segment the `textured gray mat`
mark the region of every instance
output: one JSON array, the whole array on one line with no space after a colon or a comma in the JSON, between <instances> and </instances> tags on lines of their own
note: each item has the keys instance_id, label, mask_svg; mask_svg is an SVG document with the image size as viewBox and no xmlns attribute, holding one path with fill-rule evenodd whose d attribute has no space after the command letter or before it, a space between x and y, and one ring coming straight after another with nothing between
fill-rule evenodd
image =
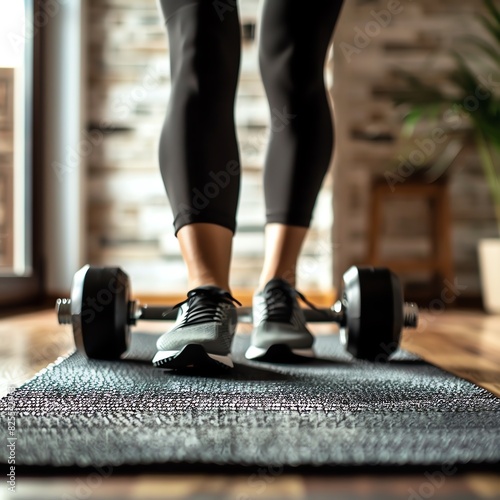
<instances>
[{"instance_id":1,"label":"textured gray mat","mask_svg":"<svg viewBox=\"0 0 500 500\"><path fill-rule=\"evenodd\" d=\"M217 377L176 375L154 368L149 362L154 353L155 335L134 334L130 361L110 362L88 360L76 353L40 374L0 402L1 428L7 431L7 410L13 410L16 423L16 460L18 464L93 466L174 462L198 462L215 464L314 465L380 465L500 462L500 400L486 390L444 372L401 351L389 364L374 364L352 360L341 349L336 335L317 338L316 347L322 358L308 364L276 365L246 362L242 355L248 342L248 336L236 336L233 349L236 368L232 373ZM1 446L1 461L7 461L8 448Z\"/></svg>"}]
</instances>

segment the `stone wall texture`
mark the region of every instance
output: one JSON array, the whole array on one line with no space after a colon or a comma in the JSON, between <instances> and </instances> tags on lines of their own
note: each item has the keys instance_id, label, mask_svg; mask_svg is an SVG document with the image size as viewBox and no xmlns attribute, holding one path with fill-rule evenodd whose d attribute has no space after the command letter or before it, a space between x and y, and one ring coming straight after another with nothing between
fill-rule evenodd
<instances>
[{"instance_id":1,"label":"stone wall texture","mask_svg":"<svg viewBox=\"0 0 500 500\"><path fill-rule=\"evenodd\" d=\"M392 96L405 85L396 75L396 69L402 69L420 76L428 82L441 88L447 87L446 76L453 66L450 50L464 51L463 36L472 33L485 33L474 16L481 10L481 2L474 0L453 1L449 0L353 0L346 3L335 36L334 70L335 74L334 94L337 144L334 187L335 226L333 241L337 243L334 255L335 280L338 285L343 268L366 261L372 183L405 162L416 167L423 156L430 167L435 158L417 144L432 137L433 126L424 127L412 138L402 137L401 130L405 107L394 107ZM453 261L457 280L464 288L463 295L478 296L480 288L476 245L479 238L496 235L493 207L474 145L467 145L444 173L448 180L452 217L451 225ZM401 257L424 255L430 250L426 227L432 215L424 202L399 200L394 197L384 215L383 243ZM446 132L442 146L449 144L455 137L449 123L440 124Z\"/></svg>"},{"instance_id":2,"label":"stone wall texture","mask_svg":"<svg viewBox=\"0 0 500 500\"><path fill-rule=\"evenodd\" d=\"M91 0L88 21L88 114L89 134L94 135L96 145L88 157L88 249L90 262L103 265L121 265L130 274L135 291L157 293L182 292L186 286L186 274L172 226L172 216L160 174L158 162L158 143L169 97L170 73L167 36L162 17L154 0ZM245 39L242 44L242 57L237 101L235 113L243 172L238 218L238 231L234 241L232 283L235 288L252 288L256 286L263 258L264 244L264 209L262 183L263 161L268 138L269 112L258 69L256 43ZM299 267L300 284L303 289L332 290L330 236L332 223L331 180L329 176L317 202L312 230L307 239ZM240 22L245 25L255 25L260 5L254 0L240 0Z\"/></svg>"},{"instance_id":3,"label":"stone wall texture","mask_svg":"<svg viewBox=\"0 0 500 500\"><path fill-rule=\"evenodd\" d=\"M474 17L480 6L479 0L347 0L335 34L334 48L327 61L328 86L333 98L336 128L336 148L333 165L317 202L312 230L308 237L299 267L299 288L330 290L334 278L337 286L344 270L350 265L366 262L368 226L372 182L407 159L417 147L415 141L401 137L403 109L395 107L391 97L401 84L394 74L395 67L413 71L437 85L445 85L445 76L451 65L449 50L463 34L481 30ZM88 156L88 249L90 263L121 265L130 273L135 290L151 292L178 292L186 287L186 275L172 227L172 218L158 167L158 142L169 96L170 80L166 30L155 0L90 0L88 23L88 134L100 134L101 138ZM262 261L264 211L262 187L262 166L268 136L269 112L258 70L255 42L244 40L236 114L243 171L243 179L233 260L232 283L237 288L251 288L256 285ZM495 234L493 210L476 152L472 146L464 149L447 172L452 212L452 248L457 280L467 286L466 294L479 294L479 277L476 250L477 239ZM388 251L400 255L424 255L429 252L428 221L432 215L424 202L394 199L385 212L383 237ZM255 24L258 18L259 0L239 0L242 24Z\"/></svg>"}]
</instances>

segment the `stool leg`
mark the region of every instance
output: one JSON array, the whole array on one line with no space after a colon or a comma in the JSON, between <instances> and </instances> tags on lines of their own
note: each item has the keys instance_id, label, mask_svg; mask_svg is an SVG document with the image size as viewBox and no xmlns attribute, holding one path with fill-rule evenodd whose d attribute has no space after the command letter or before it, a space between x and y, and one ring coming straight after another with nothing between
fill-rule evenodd
<instances>
[{"instance_id":1,"label":"stool leg","mask_svg":"<svg viewBox=\"0 0 500 500\"><path fill-rule=\"evenodd\" d=\"M375 187L372 192L371 209L371 214L369 222L369 242L368 261L370 265L375 266L377 265L380 258L379 250L380 246L380 235L382 223L381 216L381 201L382 203L381 190L377 187Z\"/></svg>"},{"instance_id":2,"label":"stool leg","mask_svg":"<svg viewBox=\"0 0 500 500\"><path fill-rule=\"evenodd\" d=\"M452 283L454 279L454 270L452 249L451 242L451 220L448 191L445 184L435 199L436 218L435 231L436 255L440 277L443 281L447 280Z\"/></svg>"}]
</instances>

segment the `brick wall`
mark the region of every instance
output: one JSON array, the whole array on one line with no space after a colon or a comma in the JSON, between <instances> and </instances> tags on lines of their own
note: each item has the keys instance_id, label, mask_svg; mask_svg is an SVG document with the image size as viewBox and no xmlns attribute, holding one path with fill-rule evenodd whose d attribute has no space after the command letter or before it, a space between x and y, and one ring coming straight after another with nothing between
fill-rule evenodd
<instances>
[{"instance_id":1,"label":"brick wall","mask_svg":"<svg viewBox=\"0 0 500 500\"><path fill-rule=\"evenodd\" d=\"M179 291L185 287L186 277L171 223L171 215L159 171L157 157L158 140L169 96L169 70L167 36L154 0L145 0L139 4L130 0L91 0L89 9L88 40L89 69L88 106L89 129L96 134L96 144L89 153L88 246L89 260L94 263L123 265L131 275L135 289L153 292ZM335 183L328 177L318 200L312 230L306 243L299 270L299 283L302 288L330 288L332 255L329 231L332 224L331 193L335 192L334 267L337 284L342 273L349 265L366 261L370 186L374 178L397 166L399 156L407 157L416 145L400 136L401 120L404 110L395 108L390 97L400 84L393 74L396 67L427 75L429 80L441 84L452 63L446 53L462 34L479 29L472 17L479 4L475 1L353 0L346 2L335 36L335 58L328 64L329 87L335 75L334 93L336 126ZM235 287L254 287L262 262L264 213L261 174L268 129L268 111L257 67L255 44L244 43L236 115L243 170L243 180L233 263L232 282ZM493 211L476 153L472 146L462 152L448 172L453 221L452 226L453 258L458 281L467 285L467 294L476 295L479 291L476 245L478 238L495 234ZM427 207L417 201L410 205L394 201L387 212L385 227L387 242L393 253L423 255L429 250L426 219ZM257 0L240 0L241 23L255 22L258 9Z\"/></svg>"},{"instance_id":2,"label":"brick wall","mask_svg":"<svg viewBox=\"0 0 500 500\"><path fill-rule=\"evenodd\" d=\"M172 226L172 217L159 171L157 156L159 137L167 106L170 84L167 36L155 0L90 0L88 25L88 113L89 133L95 143L88 155L88 250L90 263L122 266L131 275L134 291L167 293L184 291L186 284L186 274ZM263 257L263 234L264 212L262 185L262 167L268 132L268 109L258 70L255 42L244 42L236 114L243 173L238 219L238 230L234 243L232 285L237 288L253 288L257 282ZM303 289L331 289L331 261L330 234L332 222L331 183L328 178L317 202L312 229L307 239L299 267L299 286ZM240 0L240 16L242 23L255 23L258 10L258 0Z\"/></svg>"},{"instance_id":3,"label":"brick wall","mask_svg":"<svg viewBox=\"0 0 500 500\"><path fill-rule=\"evenodd\" d=\"M14 97L15 77L19 78L14 68L1 67L0 70L0 268L9 272L12 268L14 261L13 235L14 229L13 201L14 183L13 185L14 173Z\"/></svg>"},{"instance_id":4,"label":"brick wall","mask_svg":"<svg viewBox=\"0 0 500 500\"><path fill-rule=\"evenodd\" d=\"M401 137L401 119L405 110L395 108L390 97L400 87L401 81L394 77L394 68L403 68L426 78L428 82L444 85L444 76L453 64L448 54L450 47L460 47L456 41L466 33L481 31L473 16L481 4L476 0L464 0L460 2L448 0L353 0L346 3L335 36L335 86L337 151L336 156L334 192L335 219L334 240L336 244L334 269L337 284L342 272L350 265L366 261L370 189L372 181L398 165L400 154L405 160L416 147L414 141ZM478 295L480 286L477 260L476 245L479 238L495 235L494 213L477 154L472 146L464 149L447 172L452 212L452 237L453 259L458 282L467 286L464 295ZM414 203L410 205L395 201L385 218L386 240L399 241L397 249L402 256L409 252L425 254L428 248L424 222L427 217L425 204Z\"/></svg>"}]
</instances>

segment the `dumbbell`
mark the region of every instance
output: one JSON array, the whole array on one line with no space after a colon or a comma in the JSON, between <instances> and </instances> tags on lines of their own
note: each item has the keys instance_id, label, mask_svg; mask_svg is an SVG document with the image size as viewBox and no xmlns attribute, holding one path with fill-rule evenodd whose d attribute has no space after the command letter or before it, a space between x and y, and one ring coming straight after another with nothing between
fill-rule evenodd
<instances>
[{"instance_id":1,"label":"dumbbell","mask_svg":"<svg viewBox=\"0 0 500 500\"><path fill-rule=\"evenodd\" d=\"M170 306L154 306L142 305L136 300L131 300L129 276L119 267L99 267L86 265L74 274L70 298L57 299L56 304L57 317L60 324L71 324L77 349L89 358L111 360L120 359L129 347L132 326L139 320L175 320L178 310ZM404 303L401 285L397 276L387 268L359 267L353 266L344 273L341 297L331 308L303 310L307 322L336 322L340 328L340 340L346 350L356 358L375 361L385 360L398 348L403 327L416 328L418 320L418 309L415 303ZM241 307L237 309L239 322L252 322L252 310L248 307Z\"/></svg>"}]
</instances>

